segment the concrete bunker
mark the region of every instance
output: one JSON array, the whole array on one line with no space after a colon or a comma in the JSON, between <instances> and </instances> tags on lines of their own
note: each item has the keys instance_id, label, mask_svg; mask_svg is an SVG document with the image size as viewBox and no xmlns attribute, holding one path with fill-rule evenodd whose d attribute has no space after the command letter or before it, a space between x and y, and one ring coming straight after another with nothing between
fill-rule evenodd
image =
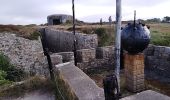
<instances>
[{"instance_id":1,"label":"concrete bunker","mask_svg":"<svg viewBox=\"0 0 170 100\"><path fill-rule=\"evenodd\" d=\"M59 14L52 14L54 15L49 15L47 18L48 25L59 25L67 22L68 21L72 21L72 16L71 15Z\"/></svg>"}]
</instances>

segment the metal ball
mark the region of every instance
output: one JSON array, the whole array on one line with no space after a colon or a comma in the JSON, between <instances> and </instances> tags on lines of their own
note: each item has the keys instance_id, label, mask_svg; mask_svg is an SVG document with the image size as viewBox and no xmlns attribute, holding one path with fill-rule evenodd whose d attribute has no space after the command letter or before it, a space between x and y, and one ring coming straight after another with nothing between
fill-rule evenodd
<instances>
[{"instance_id":1,"label":"metal ball","mask_svg":"<svg viewBox=\"0 0 170 100\"><path fill-rule=\"evenodd\" d=\"M150 32L148 28L146 28L148 27L140 23L139 24L137 23L134 24L128 23L128 25L127 25L122 29L121 36L121 44L124 50L128 51L128 53L132 54L136 54L141 52L146 48L147 48L148 45L150 41Z\"/></svg>"}]
</instances>

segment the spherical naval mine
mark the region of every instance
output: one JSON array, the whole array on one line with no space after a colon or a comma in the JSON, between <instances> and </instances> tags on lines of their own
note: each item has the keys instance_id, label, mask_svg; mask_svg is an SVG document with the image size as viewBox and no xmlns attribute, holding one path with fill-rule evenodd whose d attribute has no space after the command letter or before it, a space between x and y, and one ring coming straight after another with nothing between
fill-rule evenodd
<instances>
[{"instance_id":1,"label":"spherical naval mine","mask_svg":"<svg viewBox=\"0 0 170 100\"><path fill-rule=\"evenodd\" d=\"M132 54L136 54L141 52L146 48L147 48L148 45L150 41L150 32L147 26L143 25L145 24L137 23L133 24L129 23L129 24L125 26L122 30L121 35L121 44L123 49L127 51L128 51L128 53Z\"/></svg>"}]
</instances>

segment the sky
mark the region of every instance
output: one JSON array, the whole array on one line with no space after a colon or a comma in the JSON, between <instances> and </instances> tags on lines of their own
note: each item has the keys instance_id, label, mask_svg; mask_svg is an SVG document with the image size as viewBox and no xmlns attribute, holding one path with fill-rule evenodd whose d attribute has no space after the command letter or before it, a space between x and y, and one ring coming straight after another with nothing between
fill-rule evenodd
<instances>
[{"instance_id":1,"label":"sky","mask_svg":"<svg viewBox=\"0 0 170 100\"><path fill-rule=\"evenodd\" d=\"M42 24L47 23L47 16L53 14L67 14L72 15L72 0L0 0L0 24L18 24L22 25L33 24ZM165 16L170 16L170 11L169 13L170 7L170 0L122 0L122 20L133 20L134 10L138 11L137 12L137 19L162 18ZM108 21L108 17L111 16L113 20L115 20L116 4L116 0L75 0L75 13L76 19L78 19L87 22L99 22L100 18L104 19L102 20L104 21Z\"/></svg>"}]
</instances>

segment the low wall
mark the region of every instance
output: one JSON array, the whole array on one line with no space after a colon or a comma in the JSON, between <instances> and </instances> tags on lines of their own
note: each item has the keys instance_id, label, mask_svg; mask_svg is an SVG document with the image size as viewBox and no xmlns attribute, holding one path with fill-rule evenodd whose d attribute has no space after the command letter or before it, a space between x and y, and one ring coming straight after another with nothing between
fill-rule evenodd
<instances>
[{"instance_id":1,"label":"low wall","mask_svg":"<svg viewBox=\"0 0 170 100\"><path fill-rule=\"evenodd\" d=\"M145 68L149 70L151 70L151 72L154 72L161 76L165 77L170 78L170 72L169 74L170 70L170 47L161 46L157 46L151 45L145 50L144 54L145 52Z\"/></svg>"},{"instance_id":2,"label":"low wall","mask_svg":"<svg viewBox=\"0 0 170 100\"><path fill-rule=\"evenodd\" d=\"M53 65L53 72L55 77L56 93L57 91L56 96L57 100L93 100L104 100L104 91L103 89L98 87L92 79L88 76L80 69L74 65L74 60L71 58L74 58L74 56L72 52L64 52L62 53L53 53L53 54L49 56L51 56L51 60ZM62 62L65 57L69 57L67 58L67 62L63 63Z\"/></svg>"},{"instance_id":3,"label":"low wall","mask_svg":"<svg viewBox=\"0 0 170 100\"><path fill-rule=\"evenodd\" d=\"M96 49L86 49L78 50L77 53L78 62L77 66L81 69L86 72L98 70L105 70L114 69L114 47L112 46L108 46L106 47L99 47Z\"/></svg>"},{"instance_id":4,"label":"low wall","mask_svg":"<svg viewBox=\"0 0 170 100\"><path fill-rule=\"evenodd\" d=\"M93 80L89 77L81 70L77 67L73 65L75 64L72 62L66 62L68 63L59 64L54 67L54 72L56 84L57 90L56 88L57 93L58 91L57 100L64 100L61 98L64 98L66 100L104 100L104 93L103 89L98 87Z\"/></svg>"}]
</instances>

